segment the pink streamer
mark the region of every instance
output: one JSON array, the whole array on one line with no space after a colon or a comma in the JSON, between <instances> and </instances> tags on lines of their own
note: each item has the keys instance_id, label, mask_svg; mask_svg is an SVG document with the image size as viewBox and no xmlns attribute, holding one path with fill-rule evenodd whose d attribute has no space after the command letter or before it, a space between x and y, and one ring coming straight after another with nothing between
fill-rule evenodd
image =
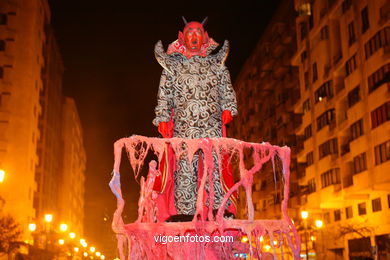
<instances>
[{"instance_id":1,"label":"pink streamer","mask_svg":"<svg viewBox=\"0 0 390 260\"><path fill-rule=\"evenodd\" d=\"M111 189L117 198L117 209L114 214L112 226L118 238L118 249L121 260L130 259L229 259L233 257L233 252L244 252L249 253L251 257L255 255L261 259L270 259L270 253L263 252L262 244L258 241L261 235L271 242L273 259L277 259L277 255L284 259L283 246L285 239L295 260L299 260L300 242L297 231L288 215L287 208L289 195L290 159L290 148L274 146L267 143L249 143L230 138L215 138L193 139L172 138L168 139L152 138L140 136L132 136L118 140L114 145L114 172L110 185ZM204 171L199 188L195 215L192 222L169 223L161 222L159 215L159 195L153 190L154 178L160 174L155 161L149 162L149 171L147 179L141 178L141 192L139 200L138 218L136 222L125 225L121 217L124 205L124 201L121 194L119 173L122 149L126 149L135 177L138 177L148 151L155 153L160 160L166 143L170 144L178 158L185 154L190 162L197 150L202 150L204 154ZM254 174L260 171L263 165L270 160L274 163L275 156L279 157L282 162L284 185L284 198L281 204L282 218L277 220L260 220L254 219L254 210L252 198L252 188ZM222 165L222 151L228 151L231 156L237 154L240 173L240 179L224 196L215 219L211 210L214 202L213 174L214 166L212 153L216 152L220 165ZM217 236L215 235L232 235L237 239L232 243L174 243L161 244L154 242L154 236L164 235L168 236L185 235L185 234ZM229 198L239 187L243 187L246 193L248 216L247 220L237 219L229 220L222 217ZM252 149L253 165L250 169L246 169L244 161L244 151L247 147ZM240 239L242 235L247 235L252 244L242 243ZM209 190L210 194L205 193L205 186L207 178L210 185ZM274 245L276 235L278 240L278 251ZM210 206L206 208L205 201L208 197Z\"/></svg>"}]
</instances>

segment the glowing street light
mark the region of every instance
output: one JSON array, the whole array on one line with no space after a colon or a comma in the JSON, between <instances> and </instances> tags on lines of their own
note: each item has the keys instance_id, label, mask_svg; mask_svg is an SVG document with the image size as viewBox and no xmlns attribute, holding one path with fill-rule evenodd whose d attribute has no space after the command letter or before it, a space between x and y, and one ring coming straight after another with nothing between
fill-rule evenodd
<instances>
[{"instance_id":1,"label":"glowing street light","mask_svg":"<svg viewBox=\"0 0 390 260\"><path fill-rule=\"evenodd\" d=\"M78 247L74 247L74 252L79 252L79 248Z\"/></svg>"},{"instance_id":2,"label":"glowing street light","mask_svg":"<svg viewBox=\"0 0 390 260\"><path fill-rule=\"evenodd\" d=\"M36 229L36 224L34 223L30 223L28 226L29 230L32 232L34 232Z\"/></svg>"},{"instance_id":3,"label":"glowing street light","mask_svg":"<svg viewBox=\"0 0 390 260\"><path fill-rule=\"evenodd\" d=\"M2 169L0 169L0 183L4 182L5 176L5 171Z\"/></svg>"},{"instance_id":4,"label":"glowing street light","mask_svg":"<svg viewBox=\"0 0 390 260\"><path fill-rule=\"evenodd\" d=\"M64 245L65 241L64 239L59 239L58 242L60 245Z\"/></svg>"},{"instance_id":5,"label":"glowing street light","mask_svg":"<svg viewBox=\"0 0 390 260\"><path fill-rule=\"evenodd\" d=\"M99 257L101 256L101 254L98 250L98 252L96 252L96 256Z\"/></svg>"},{"instance_id":6,"label":"glowing street light","mask_svg":"<svg viewBox=\"0 0 390 260\"><path fill-rule=\"evenodd\" d=\"M103 260L106 258L104 257L106 256L102 255L99 257Z\"/></svg>"},{"instance_id":7,"label":"glowing street light","mask_svg":"<svg viewBox=\"0 0 390 260\"><path fill-rule=\"evenodd\" d=\"M95 247L92 246L91 245L90 250L92 253L95 252Z\"/></svg>"},{"instance_id":8,"label":"glowing street light","mask_svg":"<svg viewBox=\"0 0 390 260\"><path fill-rule=\"evenodd\" d=\"M60 226L60 231L65 232L67 231L68 227L68 225L63 223L61 223Z\"/></svg>"},{"instance_id":9,"label":"glowing street light","mask_svg":"<svg viewBox=\"0 0 390 260\"><path fill-rule=\"evenodd\" d=\"M53 219L53 215L51 214L45 214L44 217L45 222L50 223L51 223Z\"/></svg>"},{"instance_id":10,"label":"glowing street light","mask_svg":"<svg viewBox=\"0 0 390 260\"><path fill-rule=\"evenodd\" d=\"M69 235L70 238L73 239L77 236L76 235L74 232L70 232Z\"/></svg>"},{"instance_id":11,"label":"glowing street light","mask_svg":"<svg viewBox=\"0 0 390 260\"><path fill-rule=\"evenodd\" d=\"M306 260L310 259L308 257L309 250L308 249L308 242L307 225L307 221L306 221L309 215L308 211L301 211L301 216L303 220L304 224L305 241L305 248Z\"/></svg>"},{"instance_id":12,"label":"glowing street light","mask_svg":"<svg viewBox=\"0 0 390 260\"><path fill-rule=\"evenodd\" d=\"M87 254L89 253L85 252L83 253L84 257L87 257L89 255Z\"/></svg>"},{"instance_id":13,"label":"glowing street light","mask_svg":"<svg viewBox=\"0 0 390 260\"><path fill-rule=\"evenodd\" d=\"M85 239L80 239L80 243L85 249L87 247L87 243Z\"/></svg>"},{"instance_id":14,"label":"glowing street light","mask_svg":"<svg viewBox=\"0 0 390 260\"><path fill-rule=\"evenodd\" d=\"M301 211L301 216L303 220L304 218L304 220L308 218L309 213L306 211Z\"/></svg>"},{"instance_id":15,"label":"glowing street light","mask_svg":"<svg viewBox=\"0 0 390 260\"><path fill-rule=\"evenodd\" d=\"M318 228L322 228L323 226L323 221L321 220L315 220L315 226Z\"/></svg>"}]
</instances>

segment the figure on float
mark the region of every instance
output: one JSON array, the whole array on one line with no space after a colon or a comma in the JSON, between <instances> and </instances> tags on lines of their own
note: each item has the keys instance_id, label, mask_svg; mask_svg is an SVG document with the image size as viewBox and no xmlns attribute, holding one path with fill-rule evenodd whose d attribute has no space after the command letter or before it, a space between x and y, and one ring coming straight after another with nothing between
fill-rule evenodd
<instances>
[{"instance_id":1,"label":"figure on float","mask_svg":"<svg viewBox=\"0 0 390 260\"><path fill-rule=\"evenodd\" d=\"M226 137L225 125L231 122L237 111L236 95L232 86L229 72L225 65L229 47L228 41L225 41L221 49L215 54L210 53L219 46L213 39L209 37L203 26L207 18L201 23L193 21L188 23L183 16L185 24L183 32L179 31L178 39L169 45L166 53L160 40L156 45L155 50L156 59L163 68L159 86L155 111L156 116L153 123L164 138L176 137L193 139ZM159 205L163 204L165 209L158 209L171 221L191 221L196 209L196 201L199 182L203 173L203 164L204 154L199 150L190 163L184 153L176 163L172 150L167 145L164 158L160 165L161 176L156 179L154 189L160 192ZM228 156L222 162L222 172L219 171L217 154L213 152L214 168L214 203L213 210L218 209L224 194L234 183ZM227 215L236 214L235 206L237 194L235 193L228 203Z\"/></svg>"}]
</instances>

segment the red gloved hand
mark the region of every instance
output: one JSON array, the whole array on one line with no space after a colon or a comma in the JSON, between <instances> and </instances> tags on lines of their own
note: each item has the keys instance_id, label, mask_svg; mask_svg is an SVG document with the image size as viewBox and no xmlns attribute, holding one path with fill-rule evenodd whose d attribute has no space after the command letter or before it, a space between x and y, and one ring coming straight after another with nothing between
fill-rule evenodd
<instances>
[{"instance_id":1,"label":"red gloved hand","mask_svg":"<svg viewBox=\"0 0 390 260\"><path fill-rule=\"evenodd\" d=\"M228 110L224 110L222 114L222 123L225 125L230 123L233 119L233 118L230 111Z\"/></svg>"},{"instance_id":2,"label":"red gloved hand","mask_svg":"<svg viewBox=\"0 0 390 260\"><path fill-rule=\"evenodd\" d=\"M158 128L158 132L165 138L171 138L173 135L173 125L171 121L169 122L160 122Z\"/></svg>"}]
</instances>

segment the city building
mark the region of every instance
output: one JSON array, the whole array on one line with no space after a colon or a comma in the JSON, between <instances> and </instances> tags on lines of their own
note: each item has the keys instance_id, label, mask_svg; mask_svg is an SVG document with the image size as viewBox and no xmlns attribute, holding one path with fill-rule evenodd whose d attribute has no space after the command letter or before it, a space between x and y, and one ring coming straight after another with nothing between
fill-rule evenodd
<instances>
[{"instance_id":1,"label":"city building","mask_svg":"<svg viewBox=\"0 0 390 260\"><path fill-rule=\"evenodd\" d=\"M39 117L42 112L40 104L40 92L43 87L43 82L41 72L45 62L43 54L43 49L46 38L45 28L49 14L49 7L46 1L41 0L27 1L9 1L0 2L0 167L5 173L5 179L0 185L0 195L5 201L2 213L12 215L19 224L22 231L21 241L31 241L32 237L28 230L28 224L35 221L36 211L33 204L34 194L37 190L37 184L35 180L36 167L39 161L37 150L37 144L40 138L39 123Z\"/></svg>"},{"instance_id":2,"label":"city building","mask_svg":"<svg viewBox=\"0 0 390 260\"><path fill-rule=\"evenodd\" d=\"M294 105L300 97L297 67L291 66L291 60L296 51L295 20L295 13L292 1L282 1L267 27L261 36L255 49L242 68L234 84L236 92L239 112L229 129L229 133L232 137L246 141L255 142L268 142L274 145L282 146L286 145L292 147L292 152L290 213L291 218L299 216L297 174L298 169L303 169L302 165L298 165L296 157L297 150L302 148L296 144L304 137L295 135L295 128L300 125L302 114L294 112ZM255 210L255 217L261 219L276 219L281 217L281 202L283 198L283 186L281 180L281 165L276 162L276 174L274 175L271 162L268 162L264 168L254 177L253 198ZM240 215L245 216L245 195L240 193Z\"/></svg>"},{"instance_id":3,"label":"city building","mask_svg":"<svg viewBox=\"0 0 390 260\"><path fill-rule=\"evenodd\" d=\"M59 189L61 182L63 153L62 148L61 136L63 124L62 119L63 97L62 90L63 66L61 56L54 36L49 24L45 27L46 33L46 39L43 51L45 61L41 71L43 84L40 96L41 113L39 117L39 123L40 137L37 150L39 161L36 170L35 177L37 185L37 190L34 194L34 207L36 210L36 220L43 223L44 214L56 214L55 219L58 220L59 205Z\"/></svg>"},{"instance_id":4,"label":"city building","mask_svg":"<svg viewBox=\"0 0 390 260\"><path fill-rule=\"evenodd\" d=\"M305 169L299 177L299 184L302 189L300 210L306 210L309 214L308 220L323 219L324 225L320 231L309 228L309 235L301 238L304 243L303 250L319 259L362 259L368 257L379 259L389 259L390 245L390 85L390 2L385 0L368 1L364 0L303 1L295 0L295 8L299 14L296 19L297 41L297 50L292 61L294 65L299 67L300 94L301 98L295 107L295 113L303 113L302 124L296 131L297 136L304 136L303 149L297 153L298 164L305 164Z\"/></svg>"},{"instance_id":5,"label":"city building","mask_svg":"<svg viewBox=\"0 0 390 260\"><path fill-rule=\"evenodd\" d=\"M9 215L15 219L22 233L14 244L29 244L30 248L23 246L19 248L19 253L31 255L40 259L54 253L47 244L57 244L52 241L61 235L60 224L67 224L67 232L74 232L79 237L83 236L84 206L84 189L86 156L83 144L82 129L75 103L71 98L65 98L62 93L63 66L61 55L51 25L50 9L47 0L22 1L18 0L0 1L0 168L2 177L0 183L0 216ZM51 219L44 219L46 214L51 214Z\"/></svg>"},{"instance_id":6,"label":"city building","mask_svg":"<svg viewBox=\"0 0 390 260\"><path fill-rule=\"evenodd\" d=\"M390 3L384 0L370 1L333 0L326 1L295 0L292 7L283 2L266 30L261 37L257 47L244 66L235 83L239 107L239 114L228 131L236 138L257 142L264 141L279 145L287 145L292 148L291 181L291 191L289 205L289 214L294 220L301 237L303 258L314 259L361 259L365 257L388 259L390 250L390 139ZM262 177L272 173L265 172L256 177L253 194L257 218L274 218L280 216L280 196L272 178ZM241 196L242 208L241 216L245 215L245 196ZM280 50L285 50L290 61L285 63ZM284 7L290 15L280 15ZM286 30L280 34L281 27ZM294 28L287 26L295 23Z\"/></svg>"},{"instance_id":7,"label":"city building","mask_svg":"<svg viewBox=\"0 0 390 260\"><path fill-rule=\"evenodd\" d=\"M71 98L65 97L63 101L63 126L61 143L63 147L63 166L61 178L60 195L60 215L65 223L69 223L70 229L78 234L83 234L84 208L84 187L85 179L86 155L83 140L83 133L75 101Z\"/></svg>"}]
</instances>

